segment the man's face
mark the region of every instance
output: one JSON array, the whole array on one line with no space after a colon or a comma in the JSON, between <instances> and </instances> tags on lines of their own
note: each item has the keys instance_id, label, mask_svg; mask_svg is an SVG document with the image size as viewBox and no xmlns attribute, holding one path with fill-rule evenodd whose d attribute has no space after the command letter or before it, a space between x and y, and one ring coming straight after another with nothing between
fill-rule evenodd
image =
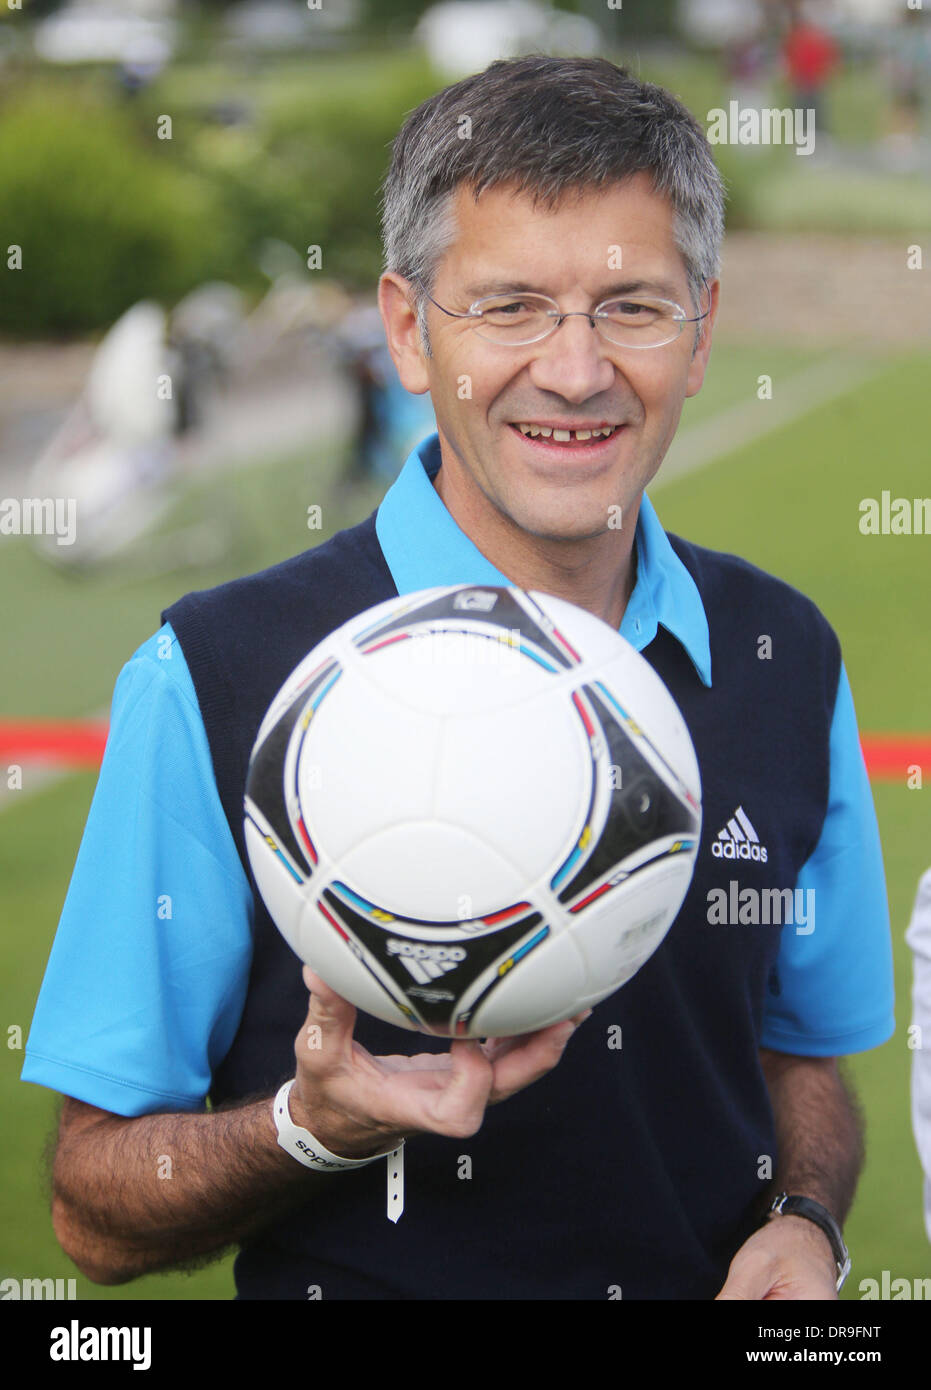
<instances>
[{"instance_id":1,"label":"man's face","mask_svg":"<svg viewBox=\"0 0 931 1390\"><path fill-rule=\"evenodd\" d=\"M450 318L429 302L426 309L433 357L426 357L400 292L405 282L387 275L382 282L381 302L395 361L407 390L431 393L441 442L444 482L481 530L483 517L547 540L581 540L604 533L620 516L634 516L642 491L656 473L678 425L684 398L699 391L710 350L710 320L696 352L694 326L688 324L671 344L648 349L629 349L606 342L584 317L568 318L544 340L521 347L485 342L474 330L471 320ZM456 193L457 238L442 260L431 297L446 308L463 314L482 295L520 289L546 294L565 311L589 311L607 297L634 292L673 300L694 316L683 260L674 242L672 208L642 173L621 184L564 200L555 212L534 210L531 199L503 187L484 191L477 203L466 188ZM606 441L568 444L523 435L519 425L561 428L618 427ZM711 297L716 310L717 282Z\"/></svg>"}]
</instances>

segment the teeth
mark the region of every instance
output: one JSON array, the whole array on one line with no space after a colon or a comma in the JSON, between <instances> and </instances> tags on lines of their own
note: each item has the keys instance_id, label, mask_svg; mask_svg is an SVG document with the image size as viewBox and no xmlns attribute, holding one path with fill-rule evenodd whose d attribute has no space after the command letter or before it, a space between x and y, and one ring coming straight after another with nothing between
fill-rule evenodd
<instances>
[{"instance_id":1,"label":"teeth","mask_svg":"<svg viewBox=\"0 0 931 1390\"><path fill-rule=\"evenodd\" d=\"M592 438L601 438L610 436L616 427L609 426L587 430L586 429L573 431L561 429L554 429L521 422L518 427L523 435L535 438L539 436L548 439L552 437L554 441L564 443L574 439L578 441L586 441Z\"/></svg>"}]
</instances>

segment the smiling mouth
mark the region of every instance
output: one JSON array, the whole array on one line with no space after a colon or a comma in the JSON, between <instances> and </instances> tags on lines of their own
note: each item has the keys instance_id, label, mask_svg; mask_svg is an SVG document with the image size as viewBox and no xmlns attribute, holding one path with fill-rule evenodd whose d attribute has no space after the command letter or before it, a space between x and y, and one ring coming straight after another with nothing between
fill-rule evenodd
<instances>
[{"instance_id":1,"label":"smiling mouth","mask_svg":"<svg viewBox=\"0 0 931 1390\"><path fill-rule=\"evenodd\" d=\"M560 428L523 422L510 424L509 428L523 437L544 445L577 448L581 450L593 448L604 444L620 432L625 426L608 424L595 427L580 427L576 429Z\"/></svg>"}]
</instances>

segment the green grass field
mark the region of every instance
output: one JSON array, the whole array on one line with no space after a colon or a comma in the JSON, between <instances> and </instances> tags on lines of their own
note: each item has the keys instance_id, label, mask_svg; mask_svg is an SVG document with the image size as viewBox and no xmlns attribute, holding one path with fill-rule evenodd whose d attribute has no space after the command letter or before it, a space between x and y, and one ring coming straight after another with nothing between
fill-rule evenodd
<instances>
[{"instance_id":1,"label":"green grass field","mask_svg":"<svg viewBox=\"0 0 931 1390\"><path fill-rule=\"evenodd\" d=\"M654 500L665 527L704 544L739 553L795 584L818 603L841 637L862 730L931 733L931 646L927 639L931 536L861 536L858 527L860 499L882 493L919 497L929 492L923 438L930 356L915 354L880 365L868 384L666 486L656 486ZM207 571L145 578L129 569L76 581L43 567L24 541L6 540L0 548L0 592L18 596L4 614L2 716L77 716L105 706L121 662L157 627L159 611L181 592L268 564L306 546L306 504L323 500L327 532L364 515L375 496L336 501L334 459L308 454L212 481L198 505L232 508L241 520L241 542L228 561ZM903 779L873 787L886 859L895 952L898 1030L891 1042L849 1063L868 1121L868 1161L847 1233L855 1265L845 1296L856 1298L861 1278L927 1276L931 1259L921 1217L921 1177L910 1129L908 1025L912 968L903 938L919 874L931 863L931 790L908 790ZM95 781L83 772L0 810L0 994L6 1027L20 1026L25 1037ZM0 1083L8 1136L0 1158L4 1216L0 1231L0 1277L70 1277L76 1273L53 1239L44 1191L42 1152L57 1109L54 1095L18 1081L23 1052L8 1046ZM190 1275L155 1276L118 1289L99 1289L78 1275L78 1296L93 1298L227 1299L233 1291L229 1259ZM757 378L746 349L715 350L706 391L686 408L683 428L751 395ZM783 350L778 370L797 371L812 358Z\"/></svg>"}]
</instances>

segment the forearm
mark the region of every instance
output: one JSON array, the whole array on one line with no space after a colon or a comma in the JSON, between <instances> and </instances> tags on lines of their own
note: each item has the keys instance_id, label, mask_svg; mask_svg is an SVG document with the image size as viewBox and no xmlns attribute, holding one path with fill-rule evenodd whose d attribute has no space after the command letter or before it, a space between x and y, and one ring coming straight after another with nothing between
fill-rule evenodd
<instances>
[{"instance_id":1,"label":"forearm","mask_svg":"<svg viewBox=\"0 0 931 1390\"><path fill-rule=\"evenodd\" d=\"M804 1058L761 1049L760 1058L773 1109L777 1141L777 1155L772 1192L781 1191L818 1201L841 1225L850 1209L863 1158L862 1124L854 1096L839 1073L835 1059ZM828 1236L813 1222L799 1214L772 1215L736 1250L718 1298L734 1300L809 1299L836 1300L836 1259Z\"/></svg>"},{"instance_id":2,"label":"forearm","mask_svg":"<svg viewBox=\"0 0 931 1390\"><path fill-rule=\"evenodd\" d=\"M850 1210L863 1161L863 1126L856 1099L839 1072L836 1060L800 1057L763 1050L761 1059L773 1106L777 1138L777 1159L774 1176L775 1190L809 1197L823 1204L841 1225Z\"/></svg>"},{"instance_id":3,"label":"forearm","mask_svg":"<svg viewBox=\"0 0 931 1390\"><path fill-rule=\"evenodd\" d=\"M190 1263L241 1241L298 1205L325 1195L331 1182L352 1182L352 1177L310 1171L278 1145L272 1096L208 1114L159 1114L126 1119L66 1098L53 1173L53 1222L60 1244L88 1277L99 1283L121 1283L145 1273ZM357 1159L383 1155L406 1138L423 1132L464 1138L478 1132L488 1105L500 1103L548 1073L559 1061L574 1030L591 1011L521 1038L452 1042L448 1053L375 1058L353 1040L356 1010L305 968L305 981L313 987L307 1018L295 1043L297 1070L288 1108L295 1126L311 1130L318 1142L342 1158Z\"/></svg>"},{"instance_id":4,"label":"forearm","mask_svg":"<svg viewBox=\"0 0 931 1390\"><path fill-rule=\"evenodd\" d=\"M224 1250L312 1195L314 1188L330 1180L303 1167L278 1146L271 1097L235 1108L200 1114L176 1113L122 1118L83 1108L67 1098L53 1172L53 1224L61 1245L88 1277L99 1283L122 1283L139 1275L181 1265Z\"/></svg>"}]
</instances>

